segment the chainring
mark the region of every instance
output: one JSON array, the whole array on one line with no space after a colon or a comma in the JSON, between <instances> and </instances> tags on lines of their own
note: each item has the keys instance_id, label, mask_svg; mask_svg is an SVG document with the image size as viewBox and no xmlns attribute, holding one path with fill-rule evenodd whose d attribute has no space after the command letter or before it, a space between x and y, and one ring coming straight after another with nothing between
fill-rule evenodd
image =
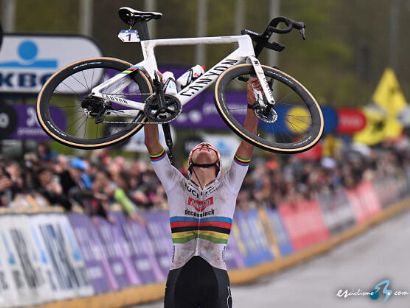
<instances>
[{"instance_id":1,"label":"chainring","mask_svg":"<svg viewBox=\"0 0 410 308\"><path fill-rule=\"evenodd\" d=\"M182 111L182 107L180 102L177 98L173 96L168 94L164 94L165 102L165 107L160 108L158 98L158 96L154 94L146 99L144 109L144 113L148 120L158 123L168 123L175 119Z\"/></svg>"}]
</instances>

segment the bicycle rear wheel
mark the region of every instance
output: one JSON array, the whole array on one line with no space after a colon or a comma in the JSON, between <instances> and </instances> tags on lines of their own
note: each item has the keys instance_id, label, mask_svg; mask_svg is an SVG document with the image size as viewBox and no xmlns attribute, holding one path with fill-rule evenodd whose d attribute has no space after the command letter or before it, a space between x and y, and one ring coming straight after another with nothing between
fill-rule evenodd
<instances>
[{"instance_id":1,"label":"bicycle rear wheel","mask_svg":"<svg viewBox=\"0 0 410 308\"><path fill-rule=\"evenodd\" d=\"M242 124L247 111L247 84L245 80L255 76L253 67L249 64L241 64L232 67L224 72L217 81L215 88L215 104L220 114L226 123L238 136L255 145L267 151L282 153L295 153L305 151L314 146L319 140L322 134L324 125L323 116L319 105L314 98L303 85L292 77L275 68L263 66L264 73L271 88L275 99L274 112L264 117L260 116L257 134L244 129ZM278 119L273 118L276 112Z\"/></svg>"},{"instance_id":2,"label":"bicycle rear wheel","mask_svg":"<svg viewBox=\"0 0 410 308\"><path fill-rule=\"evenodd\" d=\"M141 129L145 120L144 112L135 111L133 115L125 115L119 113L130 109L107 99L101 99L93 98L91 94L92 88L106 80L130 68L132 64L118 59L110 58L93 58L71 64L57 72L47 81L38 95L37 104L37 115L40 124L47 134L57 141L68 146L83 149L96 149L112 145L125 140ZM125 98L143 103L152 92L152 88L148 79L139 69L102 90L101 92L117 99Z\"/></svg>"}]
</instances>

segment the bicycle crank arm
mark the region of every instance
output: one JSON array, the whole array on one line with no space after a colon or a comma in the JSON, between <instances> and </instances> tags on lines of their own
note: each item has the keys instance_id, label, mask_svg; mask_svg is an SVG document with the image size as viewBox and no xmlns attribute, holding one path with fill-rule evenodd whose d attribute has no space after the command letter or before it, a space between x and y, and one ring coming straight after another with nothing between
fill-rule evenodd
<instances>
[{"instance_id":1,"label":"bicycle crank arm","mask_svg":"<svg viewBox=\"0 0 410 308\"><path fill-rule=\"evenodd\" d=\"M261 65L258 59L254 56L249 56L248 59L248 63L249 61L252 65L255 71L257 77L267 100L268 104L274 106L275 102L272 92L267 81ZM264 108L266 107L266 105L262 99L261 101L259 101L260 106Z\"/></svg>"}]
</instances>

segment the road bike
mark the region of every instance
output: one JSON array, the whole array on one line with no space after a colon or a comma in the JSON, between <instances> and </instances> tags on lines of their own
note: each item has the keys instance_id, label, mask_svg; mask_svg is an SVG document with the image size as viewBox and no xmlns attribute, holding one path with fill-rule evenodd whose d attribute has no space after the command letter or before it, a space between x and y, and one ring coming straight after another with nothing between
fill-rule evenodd
<instances>
[{"instance_id":1,"label":"road bike","mask_svg":"<svg viewBox=\"0 0 410 308\"><path fill-rule=\"evenodd\" d=\"M124 141L137 132L147 123L162 124L166 138L168 147L173 147L168 124L179 116L183 107L205 90L215 83L214 95L216 108L227 125L240 137L264 150L283 153L294 153L307 150L316 144L322 135L324 123L320 106L309 91L294 78L275 67L263 66L257 58L265 47L280 52L286 47L278 43L269 41L273 33L288 33L296 28L305 40L305 26L303 22L297 22L285 17L277 17L271 20L264 32L260 33L248 30L242 30L241 35L231 36L161 39L150 39L147 24L150 20L161 18L162 13L138 11L127 7L119 8L119 17L130 27L119 34L123 41L140 42L144 60L134 65L119 59L111 58L94 58L84 60L68 65L51 76L40 91L37 102L37 114L39 122L47 134L62 144L81 149L94 149L109 146ZM187 86L174 95L164 93L164 86L159 73L154 49L159 46L167 46L236 43L236 49ZM252 77L258 78L262 91L254 90L257 101L252 108L259 120L258 131L255 133L243 128L243 118L247 111L246 89L247 81Z\"/></svg>"}]
</instances>

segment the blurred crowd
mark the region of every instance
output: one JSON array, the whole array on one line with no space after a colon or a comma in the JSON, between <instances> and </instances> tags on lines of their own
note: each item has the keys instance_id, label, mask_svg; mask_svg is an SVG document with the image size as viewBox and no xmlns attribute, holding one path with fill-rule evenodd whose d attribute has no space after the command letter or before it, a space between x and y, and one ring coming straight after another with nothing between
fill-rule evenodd
<instances>
[{"instance_id":1,"label":"blurred crowd","mask_svg":"<svg viewBox=\"0 0 410 308\"><path fill-rule=\"evenodd\" d=\"M127 160L119 156L112 158L107 150L90 152L91 156L87 158L73 157L53 152L46 143L42 143L37 146L37 152L25 153L23 161L0 159L0 207L43 206L61 206L67 211L79 209L91 216L98 215L110 219L109 210L116 206L120 206L131 218L139 219L138 211L143 208L155 208L159 209L166 208L166 200L164 191L148 162L141 160Z\"/></svg>"},{"instance_id":2,"label":"blurred crowd","mask_svg":"<svg viewBox=\"0 0 410 308\"><path fill-rule=\"evenodd\" d=\"M22 161L0 158L0 207L26 207L60 206L69 211L78 209L92 216L98 215L110 220L109 210L118 206L132 219L140 220L139 212L143 209L167 209L166 195L148 161L139 159L128 160L120 156L111 156L107 150L102 150L90 152L90 157L82 158L64 155L53 152L46 143L39 143L35 152L25 154ZM261 157L255 157L245 179L237 201L238 207L244 209L252 207L276 207L280 202L293 201L300 198L309 199L324 191L333 191L339 188L353 189L363 180L375 180L390 177L406 177L405 171L410 169L410 146L406 142L398 146L386 146L375 149L361 147L345 149L332 156L314 160L301 159L296 155ZM186 174L186 169L181 169L182 173Z\"/></svg>"},{"instance_id":3,"label":"blurred crowd","mask_svg":"<svg viewBox=\"0 0 410 308\"><path fill-rule=\"evenodd\" d=\"M337 189L354 189L363 181L372 181L376 186L388 181L394 181L396 186L409 180L410 170L410 145L408 139L404 139L398 143L381 145L376 148L371 148L364 145L343 146L331 156L313 160L300 159L297 155L287 155L280 164L276 159L254 161L252 170L246 177L237 201L239 208L245 208L261 206L270 207L277 207L279 203L288 203L296 202L301 199L312 199L323 193L334 194Z\"/></svg>"}]
</instances>

